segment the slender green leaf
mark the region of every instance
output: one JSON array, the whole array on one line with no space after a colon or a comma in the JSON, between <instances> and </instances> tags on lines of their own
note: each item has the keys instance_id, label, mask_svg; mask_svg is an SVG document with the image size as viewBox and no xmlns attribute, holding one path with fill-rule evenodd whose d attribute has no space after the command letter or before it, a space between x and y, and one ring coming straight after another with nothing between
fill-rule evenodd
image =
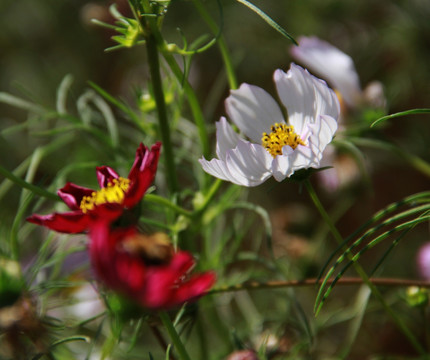
<instances>
[{"instance_id":1,"label":"slender green leaf","mask_svg":"<svg viewBox=\"0 0 430 360\"><path fill-rule=\"evenodd\" d=\"M298 45L297 41L287 32L271 18L264 12L259 8L253 4L246 0L235 0L238 2L244 5L261 17L267 24L273 28L283 36L290 40L292 42L296 45Z\"/></svg>"},{"instance_id":2,"label":"slender green leaf","mask_svg":"<svg viewBox=\"0 0 430 360\"><path fill-rule=\"evenodd\" d=\"M59 86L57 91L57 95L56 108L57 112L61 114L63 113L67 113L66 103L67 101L67 94L73 82L73 76L69 74L64 77Z\"/></svg>"},{"instance_id":3,"label":"slender green leaf","mask_svg":"<svg viewBox=\"0 0 430 360\"><path fill-rule=\"evenodd\" d=\"M424 108L421 108L417 109L413 109L388 115L382 117L378 119L371 124L371 128L382 122L390 119L409 115L430 113L430 109Z\"/></svg>"},{"instance_id":4,"label":"slender green leaf","mask_svg":"<svg viewBox=\"0 0 430 360\"><path fill-rule=\"evenodd\" d=\"M315 312L318 313L321 309L323 304L340 278L341 278L348 268L356 262L365 252L379 244L382 241L394 233L402 231L398 238L394 240L397 242L402 238L417 225L430 219L430 215L426 215L429 211L429 210L417 218L403 223L392 228L378 236L365 245L359 252L352 256L348 262L336 276L323 294L325 286L340 263L342 263L353 250L362 243L363 239L369 234L367 233L361 237L355 242L342 254L338 258L335 263L326 275L318 293L315 306ZM430 209L430 206L426 207Z\"/></svg>"},{"instance_id":5,"label":"slender green leaf","mask_svg":"<svg viewBox=\"0 0 430 360\"><path fill-rule=\"evenodd\" d=\"M352 251L360 245L365 239L379 230L385 226L393 224L406 217L413 215L418 212L426 211L430 208L429 204L423 206L403 212L390 218L370 229L366 233L360 237L348 248L338 258L334 264L331 268L327 273L320 287L320 290L317 295L316 299L316 303L320 302L323 290L327 284L328 280L330 279L333 274L335 270L347 257L352 255Z\"/></svg>"},{"instance_id":6,"label":"slender green leaf","mask_svg":"<svg viewBox=\"0 0 430 360\"><path fill-rule=\"evenodd\" d=\"M0 165L0 175L2 175L21 187L29 190L33 192L33 193L46 198L57 201L60 201L60 199L57 195L46 190L42 188L27 182L6 169L4 168Z\"/></svg>"},{"instance_id":7,"label":"slender green leaf","mask_svg":"<svg viewBox=\"0 0 430 360\"><path fill-rule=\"evenodd\" d=\"M146 133L145 129L142 125L141 121L137 115L129 108L129 106L116 99L111 95L103 89L94 83L90 81L89 83L92 88L94 89L104 98L126 114L143 133Z\"/></svg>"},{"instance_id":8,"label":"slender green leaf","mask_svg":"<svg viewBox=\"0 0 430 360\"><path fill-rule=\"evenodd\" d=\"M387 215L396 211L401 207L409 204L413 204L426 203L430 202L430 191L426 191L409 196L397 202L390 204L383 209L377 212L372 218L362 225L344 240L331 255L323 266L317 278L318 280L321 279L322 275L325 271L328 265L333 259L336 253L342 249L349 242L372 224L377 222Z\"/></svg>"},{"instance_id":9,"label":"slender green leaf","mask_svg":"<svg viewBox=\"0 0 430 360\"><path fill-rule=\"evenodd\" d=\"M90 343L90 338L86 336L80 335L76 335L78 336L72 336L68 337L58 340L51 344L50 348L52 349L53 348L64 343L68 342L79 341L83 341L87 343Z\"/></svg>"},{"instance_id":10,"label":"slender green leaf","mask_svg":"<svg viewBox=\"0 0 430 360\"><path fill-rule=\"evenodd\" d=\"M22 99L7 93L1 92L0 93L0 102L2 102L14 107L29 111L40 114L45 112L46 110L41 106L28 101Z\"/></svg>"}]
</instances>

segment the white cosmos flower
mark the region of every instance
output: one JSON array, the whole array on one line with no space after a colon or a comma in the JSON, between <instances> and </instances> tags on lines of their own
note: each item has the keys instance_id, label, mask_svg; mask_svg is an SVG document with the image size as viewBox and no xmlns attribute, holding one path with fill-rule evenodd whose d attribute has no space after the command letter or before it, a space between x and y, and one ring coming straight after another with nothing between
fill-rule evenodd
<instances>
[{"instance_id":1,"label":"white cosmos flower","mask_svg":"<svg viewBox=\"0 0 430 360\"><path fill-rule=\"evenodd\" d=\"M291 54L295 59L320 76L326 80L340 93L347 104L352 107L359 105L363 98L363 94L360 85L359 77L355 68L352 58L331 44L316 37L305 37L303 36L298 38L299 46L295 46L290 49Z\"/></svg>"},{"instance_id":2,"label":"white cosmos flower","mask_svg":"<svg viewBox=\"0 0 430 360\"><path fill-rule=\"evenodd\" d=\"M216 151L218 157L209 161L203 158L199 160L204 170L215 177L243 186L257 186L272 176L279 182L290 176L297 170L309 168L318 168L325 148L330 143L337 128L337 121L340 110L339 102L334 92L321 80L313 76L306 70L292 63L290 71L275 70L274 79L279 97L288 114L288 125L277 102L264 90L254 85L242 84L238 90L232 90L230 95L226 100L226 108L228 116L247 139L237 134L223 116L216 124L216 134L217 138Z\"/></svg>"}]
</instances>

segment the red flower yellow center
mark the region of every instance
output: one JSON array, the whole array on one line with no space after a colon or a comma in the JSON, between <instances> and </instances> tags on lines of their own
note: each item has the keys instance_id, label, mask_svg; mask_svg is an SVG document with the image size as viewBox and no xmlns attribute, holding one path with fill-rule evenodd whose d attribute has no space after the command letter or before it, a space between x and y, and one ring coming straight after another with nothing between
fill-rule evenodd
<instances>
[{"instance_id":1,"label":"red flower yellow center","mask_svg":"<svg viewBox=\"0 0 430 360\"><path fill-rule=\"evenodd\" d=\"M262 145L274 158L278 155L282 155L282 150L283 146L288 145L294 149L299 145L305 145L305 144L298 134L295 133L293 126L289 126L285 124L280 124L276 123L271 126L271 133L267 134L265 131L262 135Z\"/></svg>"},{"instance_id":2,"label":"red flower yellow center","mask_svg":"<svg viewBox=\"0 0 430 360\"><path fill-rule=\"evenodd\" d=\"M84 214L92 210L96 207L95 206L107 203L116 203L120 204L124 201L125 194L129 188L130 180L120 177L113 180L105 187L96 192L92 192L91 196L84 196L81 201L80 208Z\"/></svg>"}]
</instances>

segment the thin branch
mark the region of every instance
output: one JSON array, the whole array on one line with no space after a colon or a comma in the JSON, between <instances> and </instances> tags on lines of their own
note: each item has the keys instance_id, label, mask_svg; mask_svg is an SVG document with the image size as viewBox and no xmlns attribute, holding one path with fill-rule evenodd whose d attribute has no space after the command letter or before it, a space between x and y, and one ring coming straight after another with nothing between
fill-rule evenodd
<instances>
[{"instance_id":1,"label":"thin branch","mask_svg":"<svg viewBox=\"0 0 430 360\"><path fill-rule=\"evenodd\" d=\"M293 287L301 287L321 285L324 279L310 278L311 279L283 281L276 281L260 282L254 281L228 286L222 286L212 290L207 294L211 294L247 290L271 289ZM408 287L413 286L430 289L430 282L428 281L404 279L392 278L369 278L369 281L376 286L397 287ZM365 284L364 283L363 279L358 277L344 277L338 280L337 285L349 286Z\"/></svg>"}]
</instances>

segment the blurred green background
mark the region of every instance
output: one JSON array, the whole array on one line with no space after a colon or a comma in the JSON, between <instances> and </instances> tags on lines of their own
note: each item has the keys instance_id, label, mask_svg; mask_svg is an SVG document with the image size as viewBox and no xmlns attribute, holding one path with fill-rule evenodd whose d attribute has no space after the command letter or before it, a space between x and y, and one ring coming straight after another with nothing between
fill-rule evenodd
<instances>
[{"instance_id":1,"label":"blurred green background","mask_svg":"<svg viewBox=\"0 0 430 360\"><path fill-rule=\"evenodd\" d=\"M77 89L84 86L87 80L93 80L117 95L130 92L130 81L121 87L130 72L141 68L141 78L134 78L136 83L145 81L143 53L135 49L103 54L103 49L113 45L110 32L89 22L92 17L111 22L107 8L113 1L97 1L73 0L19 1L3 0L0 5L1 23L0 46L0 89L17 93L21 85L34 97L44 103L51 101L56 88L66 73L74 74ZM430 43L430 6L426 0L381 1L305 1L260 0L253 3L258 6L294 36L305 35L315 35L330 42L351 56L354 60L363 85L374 79L380 80L385 86L388 99L393 111L410 107L424 106L428 98ZM223 33L236 62L238 80L262 85L271 83L271 75L276 68L287 69L291 60L287 50L291 44L263 22L258 16L233 0L222 0L223 9L221 15L215 0L205 2L220 25L223 17ZM181 29L189 42L209 32L190 1L173 0L164 22L165 39L180 42L180 37L177 28ZM204 100L204 90L219 77L222 64L216 47L195 58L195 71L199 74L197 82ZM127 7L124 1L118 1L119 9L127 13Z\"/></svg>"},{"instance_id":2,"label":"blurred green background","mask_svg":"<svg viewBox=\"0 0 430 360\"><path fill-rule=\"evenodd\" d=\"M93 81L114 96L127 99L131 104L135 103L135 89L146 87L149 76L145 60L145 48L141 47L105 53L104 49L116 44L111 39L113 32L90 23L92 18L112 23L113 19L107 10L112 1L65 0L23 1L2 0L0 4L1 29L0 36L0 90L28 99L47 107L55 108L56 91L64 76L71 74L74 78L68 103L72 108L76 99L88 86L87 81ZM299 1L257 0L253 2L295 37L315 35L333 44L353 58L363 87L374 79L383 83L389 113L428 106L430 99L430 2L423 0L373 1L303 0ZM292 44L271 28L254 13L234 0L223 0L221 12L217 0L203 2L222 28L236 68L238 81L259 85L275 95L272 73L277 67L287 70L292 59L288 51ZM393 199L427 188L428 179L406 165L395 156L375 151L368 154L372 161L373 193L366 203L374 211ZM194 57L189 78L199 97L208 123L212 126L225 113L223 102L229 91L218 47L214 46L207 51ZM203 34L210 35L210 31L190 1L172 0L164 21L163 32L167 40L182 45L182 35L190 43ZM383 132L384 137L430 162L428 147L429 122L428 116L419 115L392 120ZM0 146L3 166L11 170L30 154L37 145L49 142L51 137L31 136L28 132L1 133ZM59 165L74 154L88 160L98 157L100 163L109 157L101 153L89 154L84 148L79 149L79 141L71 144L71 148L61 149L42 166L48 177L58 171ZM0 129L16 125L28 117L25 112L0 102ZM251 192L257 196L262 193L262 200L269 198L268 206L278 207L287 199L282 196L266 197L267 188ZM118 10L129 15L127 1L117 0ZM297 198L296 191L287 191L286 198ZM8 203L13 207L17 200L10 193ZM12 216L7 210L4 216Z\"/></svg>"}]
</instances>

